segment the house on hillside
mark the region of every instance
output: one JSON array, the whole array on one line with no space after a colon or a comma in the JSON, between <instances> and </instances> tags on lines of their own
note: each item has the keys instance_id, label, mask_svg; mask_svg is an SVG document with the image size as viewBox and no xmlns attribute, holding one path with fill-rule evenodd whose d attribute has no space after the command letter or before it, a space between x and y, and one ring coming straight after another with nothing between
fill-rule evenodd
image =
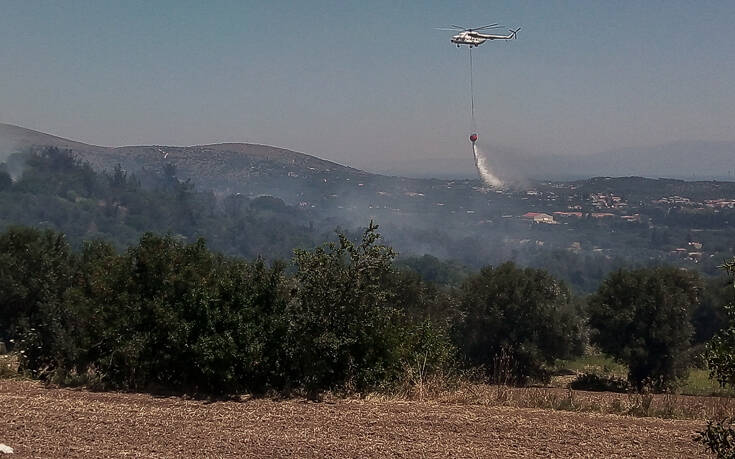
<instances>
[{"instance_id":1,"label":"house on hillside","mask_svg":"<svg viewBox=\"0 0 735 459\"><path fill-rule=\"evenodd\" d=\"M554 220L553 216L545 213L529 212L521 216L521 218L532 221L535 223L540 223L553 224L557 223Z\"/></svg>"}]
</instances>

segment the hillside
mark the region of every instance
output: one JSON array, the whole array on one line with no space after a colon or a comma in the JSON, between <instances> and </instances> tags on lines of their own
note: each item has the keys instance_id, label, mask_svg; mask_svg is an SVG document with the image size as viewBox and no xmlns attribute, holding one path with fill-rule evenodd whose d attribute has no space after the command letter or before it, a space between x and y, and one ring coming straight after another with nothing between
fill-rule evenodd
<instances>
[{"instance_id":1,"label":"hillside","mask_svg":"<svg viewBox=\"0 0 735 459\"><path fill-rule=\"evenodd\" d=\"M0 153L7 153L19 151L32 147L47 146L53 146L64 149L71 149L80 154L84 154L92 157L103 155L113 149L112 148L91 145L75 141L29 129L8 124L0 123Z\"/></svg>"},{"instance_id":2,"label":"hillside","mask_svg":"<svg viewBox=\"0 0 735 459\"><path fill-rule=\"evenodd\" d=\"M284 198L295 203L305 187L318 182L326 183L331 180L358 179L372 175L365 172L305 154L270 146L241 143L228 143L182 147L166 146L138 146L106 147L86 144L16 126L0 123L0 153L8 153L46 146L70 149L98 170L112 170L118 163L126 170L134 172L144 169L160 170L167 166L174 166L178 177L185 180L189 179L200 187L228 194L240 193L254 195L271 193L274 187L281 189Z\"/></svg>"}]
</instances>

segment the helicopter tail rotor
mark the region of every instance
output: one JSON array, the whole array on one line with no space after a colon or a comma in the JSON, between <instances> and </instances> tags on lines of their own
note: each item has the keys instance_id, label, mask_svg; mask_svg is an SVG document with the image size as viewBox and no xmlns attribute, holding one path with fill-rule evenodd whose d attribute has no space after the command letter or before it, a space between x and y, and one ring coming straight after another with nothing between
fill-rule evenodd
<instances>
[{"instance_id":1,"label":"helicopter tail rotor","mask_svg":"<svg viewBox=\"0 0 735 459\"><path fill-rule=\"evenodd\" d=\"M510 29L509 30L511 34L511 39L516 39L517 37L517 33L521 30L520 26L519 28L515 29L516 30Z\"/></svg>"}]
</instances>

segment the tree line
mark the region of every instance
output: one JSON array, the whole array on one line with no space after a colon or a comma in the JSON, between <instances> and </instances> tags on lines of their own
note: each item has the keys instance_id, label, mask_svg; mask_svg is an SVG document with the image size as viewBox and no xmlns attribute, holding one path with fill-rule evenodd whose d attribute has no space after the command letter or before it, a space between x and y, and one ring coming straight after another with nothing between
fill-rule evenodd
<instances>
[{"instance_id":1,"label":"tree line","mask_svg":"<svg viewBox=\"0 0 735 459\"><path fill-rule=\"evenodd\" d=\"M0 165L0 230L16 224L51 229L64 233L72 245L79 248L84 240L101 239L111 242L118 250L135 244L144 232L164 234L170 232L191 241L204 236L213 248L224 253L253 259L263 252L278 258L288 258L293 248L313 247L326 238L328 233L315 224L317 217L308 212L287 205L280 199L270 196L250 198L242 195L216 196L211 192L196 190L192 182L178 178L175 165L166 162L159 170L141 170L132 174L118 166L111 171L98 172L67 149L45 148L41 150L12 154L6 163Z\"/></svg>"},{"instance_id":2,"label":"tree line","mask_svg":"<svg viewBox=\"0 0 735 459\"><path fill-rule=\"evenodd\" d=\"M72 251L62 234L29 228L12 228L0 236L0 333L20 355L22 367L34 376L59 381L81 380L106 387L132 389L156 387L211 393L302 389L311 392L334 388L373 389L395 383L419 354L435 370L456 363L458 346L478 347L489 338L475 319L481 312L467 309L447 292L435 289L409 273L395 270L393 249L380 244L376 226L371 224L356 243L339 234L338 241L312 250L296 250L290 264L227 257L209 250L202 239L188 244L172 236L143 235L138 244L120 253L102 241L87 242L80 251ZM540 292L548 298L543 308L525 313L539 322L573 322L566 310L569 299L561 285ZM558 343L555 350L537 346L544 361L571 354L579 337L574 333L556 333L551 326L547 338ZM543 274L509 265L500 268L510 280L527 284ZM496 348L534 348L533 336L518 334L496 344ZM466 338L460 342L453 338L455 332ZM481 362L487 357L472 354L472 358Z\"/></svg>"},{"instance_id":3,"label":"tree line","mask_svg":"<svg viewBox=\"0 0 735 459\"><path fill-rule=\"evenodd\" d=\"M34 377L61 382L80 382L110 388L145 390L153 388L221 394L226 393L303 390L314 394L326 389L373 390L396 385L417 360L424 362L426 372L446 372L472 367L488 377L516 384L548 380L555 361L581 355L590 342L630 367L629 380L636 387L669 388L685 375L691 359L695 325L692 319L700 303L702 283L696 274L676 268L620 270L610 275L588 300L573 296L567 286L544 271L506 263L471 274L456 288L427 282L414 272L397 266L393 249L383 244L372 221L356 242L340 233L336 241L310 250L297 249L289 262L241 259L211 251L202 238L190 244L172 235L145 234L136 244L121 252L105 241L90 241L74 251L60 232L15 226L0 235L0 335L20 357L22 368Z\"/></svg>"}]
</instances>

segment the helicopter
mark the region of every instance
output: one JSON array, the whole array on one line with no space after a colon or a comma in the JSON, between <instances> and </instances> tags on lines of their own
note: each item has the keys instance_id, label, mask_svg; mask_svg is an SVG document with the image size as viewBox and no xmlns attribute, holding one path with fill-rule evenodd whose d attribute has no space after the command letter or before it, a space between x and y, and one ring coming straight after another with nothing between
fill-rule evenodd
<instances>
[{"instance_id":1,"label":"helicopter","mask_svg":"<svg viewBox=\"0 0 735 459\"><path fill-rule=\"evenodd\" d=\"M467 45L470 47L476 47L488 40L508 40L515 39L518 33L521 29L520 27L514 30L509 28L509 35L485 34L478 32L482 30L490 30L503 27L496 23L495 23L476 28L468 28L455 25L451 25L451 28L441 28L436 30L442 30L461 31L451 38L451 42L455 44L459 47L462 45Z\"/></svg>"}]
</instances>

